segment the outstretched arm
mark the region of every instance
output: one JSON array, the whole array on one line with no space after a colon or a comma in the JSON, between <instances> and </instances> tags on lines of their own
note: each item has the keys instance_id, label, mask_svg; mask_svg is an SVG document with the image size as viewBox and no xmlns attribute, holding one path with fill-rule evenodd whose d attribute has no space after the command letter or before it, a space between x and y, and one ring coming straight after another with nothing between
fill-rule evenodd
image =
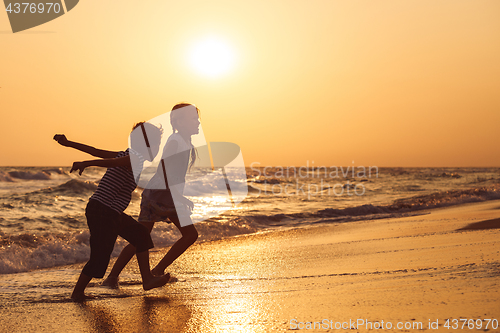
<instances>
[{"instance_id":1,"label":"outstretched arm","mask_svg":"<svg viewBox=\"0 0 500 333\"><path fill-rule=\"evenodd\" d=\"M64 134L56 134L53 139L63 146L73 148L89 154L93 156L106 159L107 158L113 158L117 156L118 152L98 149L87 145L67 140Z\"/></svg>"},{"instance_id":2,"label":"outstretched arm","mask_svg":"<svg viewBox=\"0 0 500 333\"><path fill-rule=\"evenodd\" d=\"M115 167L126 167L131 169L131 164L129 156L122 156L124 157L116 158L105 159L95 160L91 160L79 162L74 162L72 167L70 173L74 171L79 171L80 176L82 174L85 168L92 166L96 166L108 168Z\"/></svg>"}]
</instances>

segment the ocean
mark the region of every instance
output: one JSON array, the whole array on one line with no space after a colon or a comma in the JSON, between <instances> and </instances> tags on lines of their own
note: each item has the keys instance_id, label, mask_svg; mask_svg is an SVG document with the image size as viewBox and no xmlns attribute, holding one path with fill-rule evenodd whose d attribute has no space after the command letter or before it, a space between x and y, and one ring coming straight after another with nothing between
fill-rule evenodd
<instances>
[{"instance_id":1,"label":"ocean","mask_svg":"<svg viewBox=\"0 0 500 333\"><path fill-rule=\"evenodd\" d=\"M265 232L285 228L307 228L314 225L337 223L424 214L427 209L496 199L500 199L500 168L394 168L360 167L355 165L346 167L246 167L247 181L239 186L248 188L248 196L241 202L233 206L229 198L211 188L208 178L201 177L207 170L194 170L190 177L196 180L193 186L187 188L185 193L195 204L193 215L200 236L199 241L212 240L258 232ZM89 198L95 190L105 170L97 168L88 168L82 176L69 173L69 167L0 167L0 275L25 272L84 262L89 258L89 236L84 211ZM173 224L158 222L152 232L152 238L156 247L171 246L180 236ZM137 188L126 213L137 218L139 211L141 189ZM112 255L116 256L127 243L119 238Z\"/></svg>"}]
</instances>

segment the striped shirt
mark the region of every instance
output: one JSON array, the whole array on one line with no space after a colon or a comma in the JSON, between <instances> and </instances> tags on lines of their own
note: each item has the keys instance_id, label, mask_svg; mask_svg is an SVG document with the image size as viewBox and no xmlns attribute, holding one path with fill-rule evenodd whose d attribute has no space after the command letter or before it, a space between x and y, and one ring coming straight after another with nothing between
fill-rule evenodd
<instances>
[{"instance_id":1,"label":"striped shirt","mask_svg":"<svg viewBox=\"0 0 500 333\"><path fill-rule=\"evenodd\" d=\"M108 168L101 180L95 192L90 199L98 201L116 211L120 213L126 209L131 201L132 193L137 186L136 179L134 179L134 172L126 167L115 167L111 168ZM117 154L116 158L127 156L131 153L135 155L138 159L138 163L134 163L134 171L138 171L138 168L142 169L142 165L144 161L143 156L128 148L126 151L122 151ZM137 178L139 178L140 172L135 172L138 174ZM139 166L135 164L141 164Z\"/></svg>"}]
</instances>

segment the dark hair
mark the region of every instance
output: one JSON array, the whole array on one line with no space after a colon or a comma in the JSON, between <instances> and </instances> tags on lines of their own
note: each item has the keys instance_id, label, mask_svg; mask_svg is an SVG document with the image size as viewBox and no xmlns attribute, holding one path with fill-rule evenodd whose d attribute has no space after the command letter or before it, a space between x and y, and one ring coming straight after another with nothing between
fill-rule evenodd
<instances>
[{"instance_id":1,"label":"dark hair","mask_svg":"<svg viewBox=\"0 0 500 333\"><path fill-rule=\"evenodd\" d=\"M189 169L192 169L191 168L195 162L197 157L197 151L192 144L190 139L189 145L190 144L191 145L190 156ZM198 114L198 117L200 117L200 110L194 104L186 103L179 103L175 105L174 105L171 111L178 110L179 109L186 107L191 106L195 107ZM177 118L173 115L178 113L171 112L170 115L170 120L172 127L173 134L176 130L175 125Z\"/></svg>"},{"instance_id":2,"label":"dark hair","mask_svg":"<svg viewBox=\"0 0 500 333\"><path fill-rule=\"evenodd\" d=\"M156 126L150 123L143 121L133 124L132 131L143 124L145 125L143 126L148 126L152 128L156 131L156 130L159 132L160 136L162 135L164 131L162 125L160 124L157 125L159 126Z\"/></svg>"},{"instance_id":3,"label":"dark hair","mask_svg":"<svg viewBox=\"0 0 500 333\"><path fill-rule=\"evenodd\" d=\"M156 126L148 122L139 122L134 125L132 129L132 133L130 135L131 143L130 141L131 148L140 153L141 155L146 156L148 151L151 155L151 151L146 149L146 147L160 145L161 139L163 133L163 129L161 125ZM137 128L142 127L142 131ZM137 140L140 136L141 140ZM142 137L144 140L143 142Z\"/></svg>"}]
</instances>

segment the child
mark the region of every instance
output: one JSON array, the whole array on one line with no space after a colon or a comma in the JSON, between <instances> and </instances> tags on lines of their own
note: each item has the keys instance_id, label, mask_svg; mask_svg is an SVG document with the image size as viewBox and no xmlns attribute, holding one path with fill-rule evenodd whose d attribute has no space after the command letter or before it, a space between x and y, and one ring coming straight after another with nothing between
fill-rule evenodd
<instances>
[{"instance_id":1,"label":"child","mask_svg":"<svg viewBox=\"0 0 500 333\"><path fill-rule=\"evenodd\" d=\"M87 223L90 231L90 244L91 252L89 260L83 269L71 296L72 300L83 301L86 297L84 293L85 289L92 278L102 278L106 271L117 236L121 236L137 248L137 257L143 282L143 289L148 290L166 285L170 276L153 276L150 270L148 250L154 246L148 231L145 227L123 212L130 202L132 193L135 189L140 172L133 173L132 164L135 170L141 170L144 159L152 160L158 152L162 133L160 129L148 123L139 123L134 126L131 136L132 148L125 151L117 152L97 149L93 147L67 140L64 135L55 135L54 139L61 145L74 148L103 159L78 162L74 162L70 172L79 171L80 176L88 166L98 166L108 168L101 180L95 192L89 200L86 210ZM137 133L146 128L149 135L151 145L150 149L146 149L146 145L137 140Z\"/></svg>"},{"instance_id":2,"label":"child","mask_svg":"<svg viewBox=\"0 0 500 333\"><path fill-rule=\"evenodd\" d=\"M193 165L196 158L196 152L191 142L191 136L199 133L199 109L194 105L182 103L174 106L170 114L170 121L174 132L168 139L163 151L162 161L159 165L156 173L149 182L142 195L141 210L138 220L151 231L155 222L162 221L172 222L179 230L182 236L170 249L164 257L152 271L154 275L159 276L164 274L164 270L196 241L198 237L198 233L192 222L190 217L194 204L183 195L186 171ZM118 276L137 250L130 243L121 253L107 278L103 281L103 285L118 288Z\"/></svg>"}]
</instances>

